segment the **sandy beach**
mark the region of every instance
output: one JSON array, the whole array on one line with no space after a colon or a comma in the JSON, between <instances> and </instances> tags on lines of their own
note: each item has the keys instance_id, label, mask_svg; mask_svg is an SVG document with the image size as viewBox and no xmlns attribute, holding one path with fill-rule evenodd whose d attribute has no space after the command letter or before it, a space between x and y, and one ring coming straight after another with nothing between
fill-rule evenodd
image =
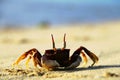
<instances>
[{"instance_id":1,"label":"sandy beach","mask_svg":"<svg viewBox=\"0 0 120 80\"><path fill-rule=\"evenodd\" d=\"M70 25L61 25L61 27L59 27L55 28L55 27L44 29L38 28L24 29L0 30L0 80L119 80L120 78L120 28L120 23L119 21L117 22L112 22L97 24L84 24L82 25L78 24ZM88 56L88 63L83 68L82 63L81 61L81 65L75 69L71 70L62 70L48 71L44 69L41 68L38 70L34 68L32 60L29 64L30 69L26 69L25 64L25 60L21 61L19 65L19 68L18 66L14 66L14 68L12 65L19 56L30 49L35 48L39 50L42 55L46 49L51 49L52 47L51 38L51 34L53 34L55 39L56 45L56 47L60 48L63 47L63 37L65 32L66 34L67 48L71 49L70 54L71 56L74 51L81 46L85 47L96 54L98 56L99 60L97 64L96 64L91 68L89 68L92 62L90 58Z\"/></svg>"}]
</instances>

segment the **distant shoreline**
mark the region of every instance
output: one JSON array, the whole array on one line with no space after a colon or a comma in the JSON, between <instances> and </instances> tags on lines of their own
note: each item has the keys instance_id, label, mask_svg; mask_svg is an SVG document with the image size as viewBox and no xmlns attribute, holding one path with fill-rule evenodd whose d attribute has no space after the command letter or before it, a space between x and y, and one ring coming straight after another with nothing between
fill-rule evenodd
<instances>
[{"instance_id":1,"label":"distant shoreline","mask_svg":"<svg viewBox=\"0 0 120 80\"><path fill-rule=\"evenodd\" d=\"M83 0L73 3L70 1L68 4L66 0L64 2L63 0L61 1L59 0L54 2L54 0L51 2L47 0L44 1L40 0L32 0L28 1L20 0L12 0L11 2L7 2L7 1L0 3L0 25L18 25L22 26L26 25L31 26L40 24L44 22L48 22L52 25L66 24L73 23L73 24L80 23L89 23L109 21L116 20L120 20L120 6L116 0L107 1L103 1L103 0L96 2L98 1L93 0L88 2Z\"/></svg>"}]
</instances>

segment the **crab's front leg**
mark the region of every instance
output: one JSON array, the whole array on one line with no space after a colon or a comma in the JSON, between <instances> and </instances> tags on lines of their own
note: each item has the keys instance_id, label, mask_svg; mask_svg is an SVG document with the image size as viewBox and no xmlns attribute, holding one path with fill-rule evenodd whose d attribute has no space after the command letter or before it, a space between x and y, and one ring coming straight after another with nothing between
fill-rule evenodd
<instances>
[{"instance_id":1,"label":"crab's front leg","mask_svg":"<svg viewBox=\"0 0 120 80\"><path fill-rule=\"evenodd\" d=\"M20 56L13 64L13 66L16 65L20 64L19 63L19 62L28 57L27 61L26 62L26 67L28 67L28 62L29 64L30 59L33 59L34 65L36 68L37 66L38 65L42 67L41 62L41 58L42 56L37 49L33 48L34 49L31 49Z\"/></svg>"},{"instance_id":2,"label":"crab's front leg","mask_svg":"<svg viewBox=\"0 0 120 80\"><path fill-rule=\"evenodd\" d=\"M83 49L85 53L92 59L93 63L91 66L92 66L98 61L98 57L93 53L86 48L82 46L76 50L73 54L75 55L76 54L80 54L82 51ZM83 57L84 57L84 56L83 55Z\"/></svg>"},{"instance_id":3,"label":"crab's front leg","mask_svg":"<svg viewBox=\"0 0 120 80\"><path fill-rule=\"evenodd\" d=\"M76 51L73 53L73 55L70 57L70 60L67 63L66 67L65 67L67 69L75 68L76 67L79 66L80 62L82 61L82 59L84 60L84 64L86 64L87 63L87 57L86 56L85 53L93 60L93 64L91 66L93 66L98 61L98 57L93 53L86 48L82 46L76 50ZM82 59L81 59L80 54L82 56ZM84 52L82 50L84 50ZM84 52L86 52L84 53Z\"/></svg>"}]
</instances>

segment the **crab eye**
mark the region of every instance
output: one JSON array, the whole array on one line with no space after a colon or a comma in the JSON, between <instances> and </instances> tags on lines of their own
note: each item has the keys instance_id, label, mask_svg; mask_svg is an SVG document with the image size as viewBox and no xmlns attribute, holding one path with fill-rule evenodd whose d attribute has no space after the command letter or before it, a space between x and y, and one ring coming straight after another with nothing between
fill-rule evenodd
<instances>
[{"instance_id":1,"label":"crab eye","mask_svg":"<svg viewBox=\"0 0 120 80\"><path fill-rule=\"evenodd\" d=\"M54 39L53 35L51 34L52 39L53 49L55 51L56 51Z\"/></svg>"}]
</instances>

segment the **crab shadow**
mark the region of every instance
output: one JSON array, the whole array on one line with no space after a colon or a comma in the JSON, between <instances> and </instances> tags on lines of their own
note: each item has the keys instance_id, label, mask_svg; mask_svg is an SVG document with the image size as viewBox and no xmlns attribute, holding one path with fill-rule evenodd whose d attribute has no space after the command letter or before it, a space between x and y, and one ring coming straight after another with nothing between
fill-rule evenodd
<instances>
[{"instance_id":1,"label":"crab shadow","mask_svg":"<svg viewBox=\"0 0 120 80\"><path fill-rule=\"evenodd\" d=\"M104 69L113 68L120 68L120 65L99 65L101 66L96 66L84 68L82 67L83 68L79 67L74 69L63 69L65 70L61 69L55 70L58 71L63 71L72 72L79 71L92 70Z\"/></svg>"}]
</instances>

